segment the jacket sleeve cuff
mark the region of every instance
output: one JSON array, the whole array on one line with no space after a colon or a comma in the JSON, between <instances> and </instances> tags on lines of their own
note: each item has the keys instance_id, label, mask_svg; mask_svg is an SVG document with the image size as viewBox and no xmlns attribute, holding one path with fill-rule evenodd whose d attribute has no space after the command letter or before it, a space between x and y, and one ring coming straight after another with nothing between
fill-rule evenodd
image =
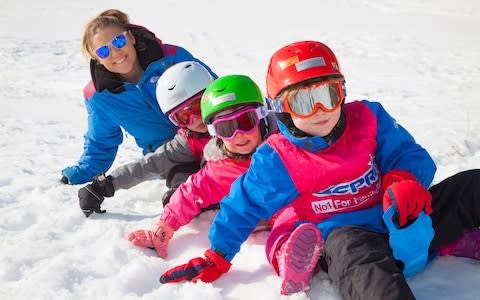
<instances>
[{"instance_id":1,"label":"jacket sleeve cuff","mask_svg":"<svg viewBox=\"0 0 480 300\"><path fill-rule=\"evenodd\" d=\"M161 215L160 220L166 223L175 231L177 231L181 226L181 224L174 218L175 217L168 212L166 212Z\"/></svg>"}]
</instances>

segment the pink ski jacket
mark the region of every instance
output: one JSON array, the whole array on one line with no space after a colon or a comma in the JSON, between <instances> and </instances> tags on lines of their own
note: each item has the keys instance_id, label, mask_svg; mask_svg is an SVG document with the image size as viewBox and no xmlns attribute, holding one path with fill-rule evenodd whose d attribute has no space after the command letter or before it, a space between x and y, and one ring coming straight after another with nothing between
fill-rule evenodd
<instances>
[{"instance_id":1,"label":"pink ski jacket","mask_svg":"<svg viewBox=\"0 0 480 300\"><path fill-rule=\"evenodd\" d=\"M169 202L165 207L160 219L168 224L175 230L182 226L187 224L205 208L218 203L229 193L232 183L244 173L249 167L251 160L250 158L242 159L236 159L220 154L221 150L215 145L215 139L212 139L205 148L205 152L210 152L209 154L205 153L206 158L209 159L205 165L200 171L193 175L183 184L178 189L172 196ZM213 151L214 159L207 157L212 154Z\"/></svg>"}]
</instances>

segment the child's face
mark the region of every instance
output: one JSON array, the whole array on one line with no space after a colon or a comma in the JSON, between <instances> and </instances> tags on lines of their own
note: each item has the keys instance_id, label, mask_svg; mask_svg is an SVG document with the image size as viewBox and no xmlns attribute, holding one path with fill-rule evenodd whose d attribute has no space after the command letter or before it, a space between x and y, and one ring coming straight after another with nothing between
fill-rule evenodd
<instances>
[{"instance_id":1,"label":"child's face","mask_svg":"<svg viewBox=\"0 0 480 300\"><path fill-rule=\"evenodd\" d=\"M194 132L201 133L205 133L208 131L207 127L202 121L200 115L199 116L194 118L191 124L192 125L187 126L188 129Z\"/></svg>"},{"instance_id":2,"label":"child's face","mask_svg":"<svg viewBox=\"0 0 480 300\"><path fill-rule=\"evenodd\" d=\"M323 137L328 135L333 129L339 120L341 113L341 109L339 105L334 111L330 112L326 112L320 109L319 108L315 114L308 118L301 118L291 115L294 125L299 129L310 135L315 136L319 136Z\"/></svg>"},{"instance_id":3,"label":"child's face","mask_svg":"<svg viewBox=\"0 0 480 300\"><path fill-rule=\"evenodd\" d=\"M117 48L112 45L112 40L116 37L122 34L125 31L119 27L112 26L101 29L99 29L92 39L91 44L91 48L94 53L95 59L106 68L109 72L125 75L129 74L133 69L137 59L137 55L134 47L135 41L134 37L128 32L126 32L126 44L121 48ZM96 54L96 49L105 45L108 45L109 51L109 56L102 58Z\"/></svg>"},{"instance_id":4,"label":"child's face","mask_svg":"<svg viewBox=\"0 0 480 300\"><path fill-rule=\"evenodd\" d=\"M258 125L256 129L249 133L238 132L238 131L234 134L233 138L228 140L222 139L225 146L227 150L233 153L240 154L249 154L255 151L258 146L262 143L262 140L260 128ZM243 108L239 108L235 109L228 109L221 112L216 115L215 118L227 115L239 110Z\"/></svg>"},{"instance_id":5,"label":"child's face","mask_svg":"<svg viewBox=\"0 0 480 300\"><path fill-rule=\"evenodd\" d=\"M319 136L324 137L331 133L331 132L338 122L341 115L341 105L344 98L343 86L342 85L343 79L337 79L325 80L312 83L305 82L302 86L292 88L286 91L280 96L283 101L284 110L290 114L293 122L296 127L306 133L313 136Z\"/></svg>"}]
</instances>

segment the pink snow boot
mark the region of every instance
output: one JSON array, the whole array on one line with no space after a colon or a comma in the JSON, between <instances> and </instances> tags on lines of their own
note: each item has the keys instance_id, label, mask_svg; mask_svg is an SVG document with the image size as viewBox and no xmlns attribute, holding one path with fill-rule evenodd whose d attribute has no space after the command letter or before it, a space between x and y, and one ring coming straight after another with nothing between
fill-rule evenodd
<instances>
[{"instance_id":1,"label":"pink snow boot","mask_svg":"<svg viewBox=\"0 0 480 300\"><path fill-rule=\"evenodd\" d=\"M306 223L297 227L276 253L279 270L279 274L282 280L281 289L281 294L288 295L298 292L308 290L313 271L319 259L323 243L319 229L314 224Z\"/></svg>"},{"instance_id":2,"label":"pink snow boot","mask_svg":"<svg viewBox=\"0 0 480 300\"><path fill-rule=\"evenodd\" d=\"M448 245L440 247L439 250L440 255L448 255L452 256L465 257L473 259L480 260L480 229L476 229L466 230L460 239Z\"/></svg>"}]
</instances>

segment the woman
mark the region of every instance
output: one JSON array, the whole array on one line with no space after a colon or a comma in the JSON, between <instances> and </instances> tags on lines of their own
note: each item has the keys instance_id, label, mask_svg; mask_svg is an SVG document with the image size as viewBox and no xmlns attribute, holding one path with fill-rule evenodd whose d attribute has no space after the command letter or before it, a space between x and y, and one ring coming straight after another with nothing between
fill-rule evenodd
<instances>
[{"instance_id":1,"label":"woman","mask_svg":"<svg viewBox=\"0 0 480 300\"><path fill-rule=\"evenodd\" d=\"M201 62L193 57L189 52L178 46L164 44L151 32L141 26L130 24L128 16L119 10L112 9L104 12L87 23L83 35L82 47L85 55L90 58L90 68L92 80L84 90L85 101L88 113L88 130L84 137L84 152L77 164L62 170L62 183L79 184L91 181L94 176L109 169L115 158L117 150L123 139L122 128L135 139L138 146L143 149L143 155L152 152L174 136L177 130L160 109L155 95L156 83L161 74L170 66L178 62L187 60ZM206 65L202 63L215 78L217 77Z\"/></svg>"},{"instance_id":2,"label":"woman","mask_svg":"<svg viewBox=\"0 0 480 300\"><path fill-rule=\"evenodd\" d=\"M78 193L80 207L87 218L94 212L101 213L106 211L99 208L105 197L113 197L116 191L123 189L128 189L156 176L167 181L165 185L169 188L161 200L164 206L168 203L169 199L173 193L186 178L200 169L204 157L203 153L205 145L210 141L211 137L208 133L207 127L202 121L200 113L200 99L208 85L213 81L213 77L200 63L188 61L178 63L166 70L158 80L156 93L158 99L164 99L158 104L172 122L180 128L174 138L162 145L154 152L140 159L112 170L108 176L102 173L94 177L91 183L81 188Z\"/></svg>"}]
</instances>

